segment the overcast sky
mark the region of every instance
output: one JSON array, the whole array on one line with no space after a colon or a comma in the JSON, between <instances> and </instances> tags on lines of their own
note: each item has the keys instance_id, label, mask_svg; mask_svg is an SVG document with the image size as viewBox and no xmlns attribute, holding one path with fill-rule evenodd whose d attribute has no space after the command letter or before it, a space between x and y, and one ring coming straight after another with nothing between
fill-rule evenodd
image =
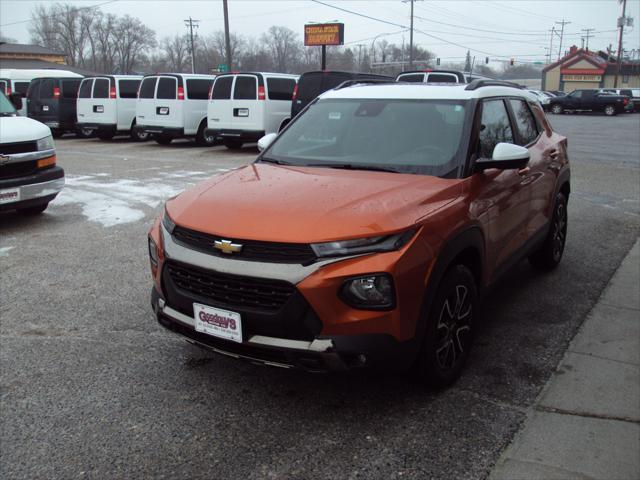
<instances>
[{"instance_id":1,"label":"overcast sky","mask_svg":"<svg viewBox=\"0 0 640 480\"><path fill-rule=\"evenodd\" d=\"M572 23L566 25L563 50L571 44L580 46L584 28L595 29L589 41L590 49L605 49L610 44L617 47L616 19L622 12L618 0L533 1L517 0L448 0L444 1L415 1L415 43L432 51L445 60L462 59L469 48L478 57L515 58L519 61L544 60L550 41L550 29L563 19ZM321 0L326 4L335 6L377 19L367 18L309 0L272 1L268 0L229 0L230 30L241 35L258 37L272 25L287 26L302 35L304 23L338 20L345 23L345 43L369 45L377 34L393 34L379 37L398 44L409 41L409 33L401 31L409 24L410 4L399 0ZM200 20L199 36L224 28L222 0L189 1L185 0L76 0L64 2L84 7L102 4L99 8L106 13L135 15L156 32L157 38L187 32L183 20L189 17ZM27 44L30 38L28 30L31 11L38 4L50 5L52 1L0 0L0 34ZM625 30L625 50L640 49L640 0L627 0L627 15L634 17L636 27ZM557 36L553 41L554 58L560 41Z\"/></svg>"}]
</instances>

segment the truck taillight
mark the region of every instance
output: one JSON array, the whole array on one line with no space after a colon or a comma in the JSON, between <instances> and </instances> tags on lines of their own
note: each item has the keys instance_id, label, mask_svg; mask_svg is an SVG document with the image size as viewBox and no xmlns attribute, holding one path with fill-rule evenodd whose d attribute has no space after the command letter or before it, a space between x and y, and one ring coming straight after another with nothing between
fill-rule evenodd
<instances>
[{"instance_id":1,"label":"truck taillight","mask_svg":"<svg viewBox=\"0 0 640 480\"><path fill-rule=\"evenodd\" d=\"M60 88L58 87L54 87L53 92L54 99L55 98L59 98L60 96Z\"/></svg>"},{"instance_id":2,"label":"truck taillight","mask_svg":"<svg viewBox=\"0 0 640 480\"><path fill-rule=\"evenodd\" d=\"M258 100L265 100L266 98L265 90L264 86L259 86L258 89Z\"/></svg>"},{"instance_id":3,"label":"truck taillight","mask_svg":"<svg viewBox=\"0 0 640 480\"><path fill-rule=\"evenodd\" d=\"M184 87L180 86L179 85L177 92L177 96L178 100L184 100L185 98Z\"/></svg>"},{"instance_id":4,"label":"truck taillight","mask_svg":"<svg viewBox=\"0 0 640 480\"><path fill-rule=\"evenodd\" d=\"M110 99L116 99L116 89L115 87L111 87L110 90Z\"/></svg>"},{"instance_id":5,"label":"truck taillight","mask_svg":"<svg viewBox=\"0 0 640 480\"><path fill-rule=\"evenodd\" d=\"M292 100L296 100L298 92L298 84L296 84L294 88L292 96Z\"/></svg>"}]
</instances>

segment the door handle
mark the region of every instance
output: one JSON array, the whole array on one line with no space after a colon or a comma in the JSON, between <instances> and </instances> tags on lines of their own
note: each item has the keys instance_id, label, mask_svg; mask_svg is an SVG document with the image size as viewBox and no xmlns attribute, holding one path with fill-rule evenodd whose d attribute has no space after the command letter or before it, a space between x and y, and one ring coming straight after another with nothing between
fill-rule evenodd
<instances>
[{"instance_id":1,"label":"door handle","mask_svg":"<svg viewBox=\"0 0 640 480\"><path fill-rule=\"evenodd\" d=\"M518 170L518 174L522 176L528 175L529 174L531 170L530 167L525 167L523 168Z\"/></svg>"}]
</instances>

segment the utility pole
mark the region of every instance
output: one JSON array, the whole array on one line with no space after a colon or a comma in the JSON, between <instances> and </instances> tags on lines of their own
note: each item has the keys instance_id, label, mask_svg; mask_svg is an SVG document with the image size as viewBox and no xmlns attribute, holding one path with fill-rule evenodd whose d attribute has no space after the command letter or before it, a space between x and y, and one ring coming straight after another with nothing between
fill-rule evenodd
<instances>
[{"instance_id":1,"label":"utility pole","mask_svg":"<svg viewBox=\"0 0 640 480\"><path fill-rule=\"evenodd\" d=\"M558 52L558 59L559 61L562 54L562 46L564 30L565 25L567 25L571 23L572 22L565 21L563 18L562 22L555 22L556 24L560 24L561 26L560 39L560 44Z\"/></svg>"},{"instance_id":2,"label":"utility pole","mask_svg":"<svg viewBox=\"0 0 640 480\"><path fill-rule=\"evenodd\" d=\"M418 0L401 0L404 2L410 2L410 28L409 51L409 70L413 69L413 59L414 51L413 47L414 43L413 44L414 30L414 2Z\"/></svg>"},{"instance_id":3,"label":"utility pole","mask_svg":"<svg viewBox=\"0 0 640 480\"><path fill-rule=\"evenodd\" d=\"M584 42L586 38L586 49L588 52L589 46L589 38L596 36L590 33L596 30L592 28L587 28L580 31L585 32L585 34L582 38L583 42ZM584 49L584 44L583 47Z\"/></svg>"},{"instance_id":4,"label":"utility pole","mask_svg":"<svg viewBox=\"0 0 640 480\"><path fill-rule=\"evenodd\" d=\"M556 34L555 29L555 27L551 27L553 28L550 30L551 36L550 40L549 53L549 63L552 63L553 47L553 43L554 35Z\"/></svg>"},{"instance_id":5,"label":"utility pole","mask_svg":"<svg viewBox=\"0 0 640 480\"><path fill-rule=\"evenodd\" d=\"M195 20L190 17L184 20L186 26L189 28L190 32L191 57L192 73L195 73L195 57L194 42L194 38L193 29L198 27L199 20Z\"/></svg>"},{"instance_id":6,"label":"utility pole","mask_svg":"<svg viewBox=\"0 0 640 480\"><path fill-rule=\"evenodd\" d=\"M228 13L228 9L227 0L223 0L224 19L225 33L225 42L226 58L228 71L232 71L232 63L230 41L229 22Z\"/></svg>"},{"instance_id":7,"label":"utility pole","mask_svg":"<svg viewBox=\"0 0 640 480\"><path fill-rule=\"evenodd\" d=\"M626 20L625 14L626 12L626 0L621 0L623 5L622 16L618 21L620 30L619 35L619 40L617 54L618 56L616 70L616 74L614 80L614 88L617 88L618 84L618 80L621 68L623 52L623 37L624 27Z\"/></svg>"}]
</instances>

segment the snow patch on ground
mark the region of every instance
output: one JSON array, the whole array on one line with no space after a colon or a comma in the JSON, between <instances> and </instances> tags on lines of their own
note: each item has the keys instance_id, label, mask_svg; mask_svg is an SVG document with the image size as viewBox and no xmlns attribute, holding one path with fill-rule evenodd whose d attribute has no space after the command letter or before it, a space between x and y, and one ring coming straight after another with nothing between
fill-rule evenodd
<instances>
[{"instance_id":1,"label":"snow patch on ground","mask_svg":"<svg viewBox=\"0 0 640 480\"><path fill-rule=\"evenodd\" d=\"M9 255L9 251L13 249L15 247L11 246L7 246L9 247L0 247L0 257L8 257Z\"/></svg>"}]
</instances>

